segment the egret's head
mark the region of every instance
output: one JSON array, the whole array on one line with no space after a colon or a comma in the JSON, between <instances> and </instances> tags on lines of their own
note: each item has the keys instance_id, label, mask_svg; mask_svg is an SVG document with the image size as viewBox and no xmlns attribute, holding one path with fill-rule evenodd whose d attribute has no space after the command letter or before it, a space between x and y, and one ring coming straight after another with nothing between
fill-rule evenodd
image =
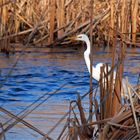
<instances>
[{"instance_id":1,"label":"egret's head","mask_svg":"<svg viewBox=\"0 0 140 140\"><path fill-rule=\"evenodd\" d=\"M88 36L85 34L79 34L81 35L77 35L75 39L75 40L84 41L88 40Z\"/></svg>"},{"instance_id":2,"label":"egret's head","mask_svg":"<svg viewBox=\"0 0 140 140\"><path fill-rule=\"evenodd\" d=\"M68 40L75 41L76 40L83 41L87 42L85 41L89 40L87 35L85 34L80 34L78 35L73 37L69 37L65 39Z\"/></svg>"}]
</instances>

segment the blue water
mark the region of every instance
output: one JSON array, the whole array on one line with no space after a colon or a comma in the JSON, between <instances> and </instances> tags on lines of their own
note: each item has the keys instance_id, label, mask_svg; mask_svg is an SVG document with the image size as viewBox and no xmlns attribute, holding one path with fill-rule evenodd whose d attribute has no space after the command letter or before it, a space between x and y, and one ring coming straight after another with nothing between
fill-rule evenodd
<instances>
[{"instance_id":1,"label":"blue water","mask_svg":"<svg viewBox=\"0 0 140 140\"><path fill-rule=\"evenodd\" d=\"M68 111L69 107L69 102L77 98L77 94L78 92L81 96L86 93L89 89L89 74L86 67L83 56L81 51L73 53L28 53L23 55L23 56L19 61L17 65L14 69L11 75L4 84L0 91L0 105L14 114L18 114L36 100L40 97L45 94L47 95L56 90L62 85L66 83L65 87L64 87L35 110L25 118L28 122L35 126L39 129L46 133L51 129L64 114ZM124 65L124 76L128 77L131 84L136 84L139 72L140 66L140 49L128 49L127 54ZM41 138L41 136L35 132L26 127L20 123L19 123L8 131L5 136L8 140L12 139L17 140L35 140ZM9 58L6 58L4 55L0 54L0 67L1 71L0 78L0 82L2 83L12 66L16 61L18 55L21 55L17 53ZM95 51L93 58L94 65L99 62L104 62L111 63L110 56L111 52L105 52L101 49ZM0 120L2 124L8 121L9 117L5 114L1 112L0 115ZM58 135L60 130L58 126L56 132L52 132L51 136ZM88 98L84 100L85 103L84 105L87 109ZM96 85L95 80L93 82L95 87ZM61 123L64 124L65 120ZM64 127L62 125L60 128Z\"/></svg>"}]
</instances>

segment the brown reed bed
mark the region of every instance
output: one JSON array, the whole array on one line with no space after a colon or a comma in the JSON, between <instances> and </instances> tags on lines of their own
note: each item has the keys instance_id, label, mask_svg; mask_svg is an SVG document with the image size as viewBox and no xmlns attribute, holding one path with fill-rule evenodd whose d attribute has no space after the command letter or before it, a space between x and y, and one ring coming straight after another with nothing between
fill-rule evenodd
<instances>
[{"instance_id":1,"label":"brown reed bed","mask_svg":"<svg viewBox=\"0 0 140 140\"><path fill-rule=\"evenodd\" d=\"M94 111L92 115L94 116L92 122L89 122L89 119L84 111L84 108L82 104L82 99L78 94L78 97L76 101L72 101L70 105L69 118L68 116L67 122L64 127L63 130L59 136L57 140L64 140L62 139L69 140L79 140L77 139L84 140L119 140L126 140L126 139L130 140L135 139L139 139L140 137L139 129L140 125L139 116L140 118L140 107L138 102L140 98L138 94L131 86L127 80L127 84L129 95L130 95L128 100L127 98L127 104L123 104L114 115L110 116L109 117L111 110L106 106L109 99L110 94L106 95L102 100L98 101L95 99L93 103ZM75 107L74 103L78 106L79 114L75 113ZM133 95L133 100L132 97L132 93ZM102 106L103 107L105 108L103 110ZM100 96L102 96L101 94L100 92ZM134 97L136 98L134 101Z\"/></svg>"},{"instance_id":2,"label":"brown reed bed","mask_svg":"<svg viewBox=\"0 0 140 140\"><path fill-rule=\"evenodd\" d=\"M52 45L54 46L59 44L64 43L64 38L70 35L78 34L83 33L89 34L91 25L90 24L90 10L91 5L90 0L78 0L74 1L70 0L65 0L67 1L62 0L56 1L58 0L26 0L22 1L18 0L14 1L10 0L0 0L0 34L1 50L4 52L8 50L13 49L10 44L17 43L17 42L23 44L27 42L27 39L30 33L36 28L36 33L31 37L30 43L39 46L45 45L49 46ZM140 12L140 6L138 1L132 0L95 0L93 4L93 14L92 18L93 20L92 27L94 31L93 35L100 46L102 41L112 45L113 40L114 36L113 32L115 31L118 35L117 39L123 40L126 44L135 46L139 46L139 30L140 24L139 20ZM118 27L117 31L115 30L115 25L118 21Z\"/></svg>"}]
</instances>

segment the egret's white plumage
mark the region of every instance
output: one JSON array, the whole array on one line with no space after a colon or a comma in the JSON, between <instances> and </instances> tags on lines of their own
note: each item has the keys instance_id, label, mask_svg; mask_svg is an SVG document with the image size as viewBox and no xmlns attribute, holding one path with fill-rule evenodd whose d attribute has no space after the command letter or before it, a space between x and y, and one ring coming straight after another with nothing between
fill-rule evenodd
<instances>
[{"instance_id":1,"label":"egret's white plumage","mask_svg":"<svg viewBox=\"0 0 140 140\"><path fill-rule=\"evenodd\" d=\"M90 74L90 41L87 35L83 34L81 34L77 36L76 39L76 40L83 41L86 43L87 47L86 51L84 53L84 58L89 72ZM101 80L100 79L101 67L105 64L103 63L99 63L95 66L92 66L93 74L92 72L92 77L97 81ZM109 70L112 68L108 67L108 71Z\"/></svg>"},{"instance_id":2,"label":"egret's white plumage","mask_svg":"<svg viewBox=\"0 0 140 140\"><path fill-rule=\"evenodd\" d=\"M77 36L75 40L77 40L85 42L87 47L86 51L84 53L84 58L89 72L90 74L90 41L87 35L85 34L81 34ZM92 66L92 71L93 69L92 76L96 81L99 81L100 80L101 68L104 64L105 63L100 63L96 64L96 66ZM124 79L122 79L122 88L121 90L125 93L125 97L127 97L126 92L127 94L126 85ZM113 83L115 83L116 75L116 71L114 71L113 74L113 79L114 79ZM108 71L112 70L110 69L112 68L108 66ZM105 67L105 72L106 74L107 70ZM124 97L124 94L123 95Z\"/></svg>"}]
</instances>

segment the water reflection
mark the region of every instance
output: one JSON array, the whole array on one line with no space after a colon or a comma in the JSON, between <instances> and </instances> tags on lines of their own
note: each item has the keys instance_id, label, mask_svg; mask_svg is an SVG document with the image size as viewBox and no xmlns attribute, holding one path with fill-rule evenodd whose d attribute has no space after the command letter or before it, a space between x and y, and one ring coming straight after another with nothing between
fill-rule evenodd
<instances>
[{"instance_id":1,"label":"water reflection","mask_svg":"<svg viewBox=\"0 0 140 140\"><path fill-rule=\"evenodd\" d=\"M66 82L68 84L56 94L50 98L43 104L26 117L25 120L32 124L45 133L47 133L68 110L69 108L69 102L74 99L76 99L76 94L79 93L82 95L89 90L89 75L84 61L83 54L84 48L76 52L72 53L35 53L31 54L28 53L23 56L18 63L11 76L2 88L0 92L0 105L4 107L16 115L20 112L41 96L47 93L55 91L59 87ZM124 76L128 76L129 79L132 84L136 84L137 80L137 76L139 72L140 66L140 49L127 49L127 54L126 59L124 65L125 65L124 72ZM31 130L20 123L6 133L6 139L23 140L35 140L40 138L41 136ZM15 63L18 54L9 57L11 58L6 58L2 55L0 55L0 62L1 74L0 81L2 82L13 64ZM111 63L111 51L107 51L103 52L102 49L96 49L96 53L94 53L93 60L94 63L103 62ZM54 137L53 138L58 136L59 132L58 130L62 129L65 120L64 120L57 130L53 131L50 136ZM3 124L9 118L5 113L0 113L0 119ZM84 106L88 108L88 97L84 101Z\"/></svg>"}]
</instances>

